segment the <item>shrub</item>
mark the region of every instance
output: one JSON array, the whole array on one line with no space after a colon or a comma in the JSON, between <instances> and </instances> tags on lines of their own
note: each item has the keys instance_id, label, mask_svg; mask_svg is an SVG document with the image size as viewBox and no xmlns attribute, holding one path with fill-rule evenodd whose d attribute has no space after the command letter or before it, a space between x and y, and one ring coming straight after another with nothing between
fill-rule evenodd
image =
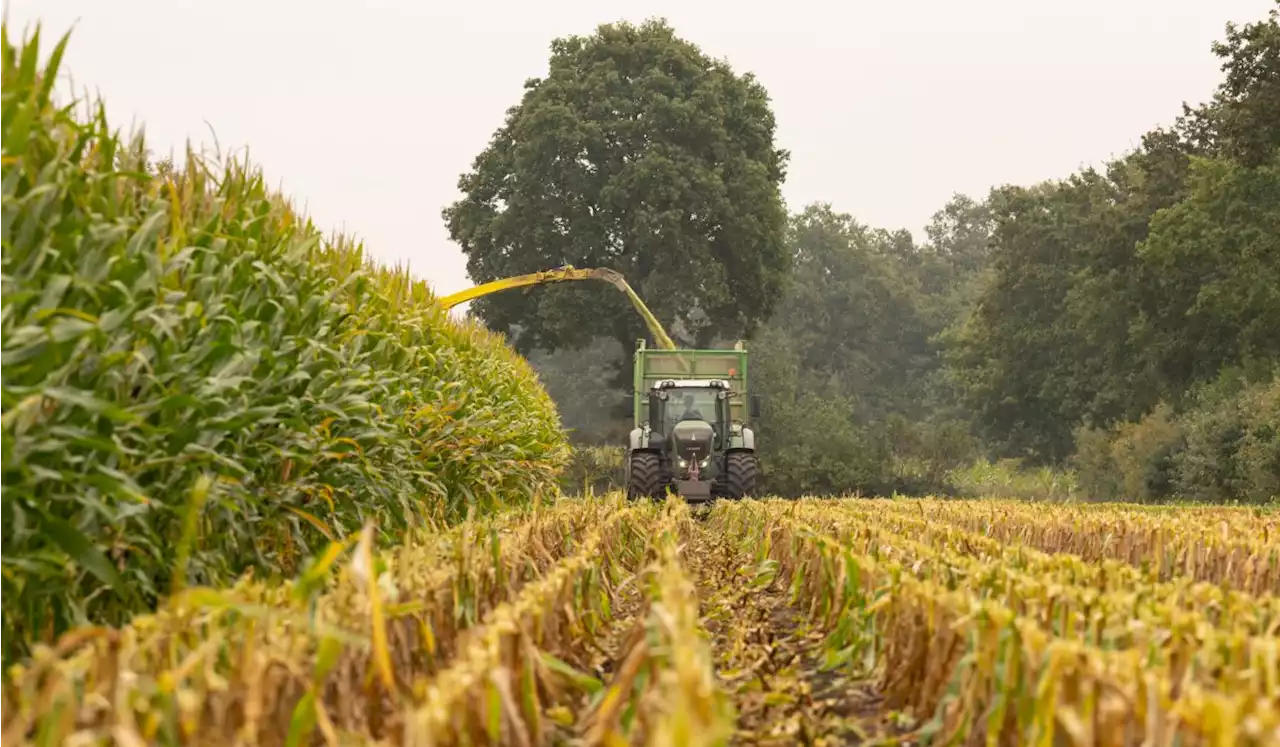
<instances>
[{"instance_id":1,"label":"shrub","mask_svg":"<svg viewBox=\"0 0 1280 747\"><path fill-rule=\"evenodd\" d=\"M1048 467L1026 468L1018 459L1002 459L994 462L979 459L963 467L950 470L947 474L947 482L956 494L966 497L1007 498L1060 501L1075 498L1078 493L1078 478L1073 470L1058 470Z\"/></svg>"},{"instance_id":2,"label":"shrub","mask_svg":"<svg viewBox=\"0 0 1280 747\"><path fill-rule=\"evenodd\" d=\"M1239 499L1260 504L1280 494L1280 378L1273 378L1270 382L1244 386L1229 394L1202 394L1195 409L1188 412L1183 419L1187 445L1173 460L1175 489L1179 495L1188 499L1215 501Z\"/></svg>"},{"instance_id":3,"label":"shrub","mask_svg":"<svg viewBox=\"0 0 1280 747\"><path fill-rule=\"evenodd\" d=\"M1078 432L1075 460L1084 493L1094 499L1147 501L1177 499L1201 502L1243 501L1262 504L1280 494L1280 378L1254 384L1230 371L1187 396L1183 411L1175 414L1173 408L1163 404L1138 422L1121 424L1109 429L1083 429Z\"/></svg>"},{"instance_id":4,"label":"shrub","mask_svg":"<svg viewBox=\"0 0 1280 747\"><path fill-rule=\"evenodd\" d=\"M1237 456L1245 486L1240 495L1251 502L1262 503L1280 498L1280 377L1265 385L1255 387L1244 394L1242 412L1245 417L1246 426Z\"/></svg>"},{"instance_id":5,"label":"shrub","mask_svg":"<svg viewBox=\"0 0 1280 747\"><path fill-rule=\"evenodd\" d=\"M970 464L980 452L979 444L965 423L955 420L941 420L930 422L911 422L897 414L887 417L880 427L888 440L892 459L892 475L890 487L895 493L908 495L945 494L953 492L955 487L948 482L948 476L952 471Z\"/></svg>"},{"instance_id":6,"label":"shrub","mask_svg":"<svg viewBox=\"0 0 1280 747\"><path fill-rule=\"evenodd\" d=\"M768 445L760 451L764 493L788 497L808 495L833 495L857 493L872 495L884 493L891 470L888 443L880 432L854 425L850 403L842 398L805 393L792 400L770 399L765 401L766 425L757 436L758 442Z\"/></svg>"},{"instance_id":7,"label":"shrub","mask_svg":"<svg viewBox=\"0 0 1280 747\"><path fill-rule=\"evenodd\" d=\"M1109 430L1087 429L1078 432L1076 463L1083 491L1092 499L1147 501L1168 498L1173 491L1173 458L1183 445L1183 432L1169 405L1161 404L1137 423L1123 423Z\"/></svg>"},{"instance_id":8,"label":"shrub","mask_svg":"<svg viewBox=\"0 0 1280 747\"><path fill-rule=\"evenodd\" d=\"M1078 429L1075 436L1076 450L1072 461L1078 475L1080 488L1085 497L1092 500L1114 500L1123 494L1122 479L1112 453L1112 444L1113 432L1107 429L1082 427Z\"/></svg>"},{"instance_id":9,"label":"shrub","mask_svg":"<svg viewBox=\"0 0 1280 747\"><path fill-rule=\"evenodd\" d=\"M570 494L583 494L589 491L599 495L618 490L625 490L627 482L625 462L627 450L620 446L574 446L571 460L562 475L560 484L563 491Z\"/></svg>"},{"instance_id":10,"label":"shrub","mask_svg":"<svg viewBox=\"0 0 1280 747\"><path fill-rule=\"evenodd\" d=\"M1188 413L1184 420L1187 438L1186 448L1176 456L1176 486L1180 496L1197 501L1216 501L1233 497L1242 485L1234 458L1244 434L1242 422L1235 401L1229 401L1212 406L1197 409Z\"/></svg>"}]
</instances>

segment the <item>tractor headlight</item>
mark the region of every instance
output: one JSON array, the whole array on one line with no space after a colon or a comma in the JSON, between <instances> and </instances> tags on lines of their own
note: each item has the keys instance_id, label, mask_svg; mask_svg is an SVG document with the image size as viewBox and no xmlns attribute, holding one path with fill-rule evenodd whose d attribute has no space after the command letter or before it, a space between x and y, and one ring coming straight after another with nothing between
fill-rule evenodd
<instances>
[{"instance_id":1,"label":"tractor headlight","mask_svg":"<svg viewBox=\"0 0 1280 747\"><path fill-rule=\"evenodd\" d=\"M708 458L701 460L699 463L700 468L704 468L708 466L710 461L710 460L709 456Z\"/></svg>"},{"instance_id":2,"label":"tractor headlight","mask_svg":"<svg viewBox=\"0 0 1280 747\"><path fill-rule=\"evenodd\" d=\"M688 462L683 458L677 458L678 465L682 468L688 467Z\"/></svg>"}]
</instances>

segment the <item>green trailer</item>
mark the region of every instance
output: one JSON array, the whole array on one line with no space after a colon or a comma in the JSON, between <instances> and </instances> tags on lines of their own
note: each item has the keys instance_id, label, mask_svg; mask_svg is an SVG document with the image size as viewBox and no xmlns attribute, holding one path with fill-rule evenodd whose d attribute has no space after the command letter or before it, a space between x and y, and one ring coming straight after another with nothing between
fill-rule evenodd
<instances>
[{"instance_id":1,"label":"green trailer","mask_svg":"<svg viewBox=\"0 0 1280 747\"><path fill-rule=\"evenodd\" d=\"M628 450L628 495L633 498L659 498L674 493L693 503L718 498L739 499L754 493L758 475L754 433L749 423L759 417L760 398L747 392L748 357L745 343L739 342L731 350L651 349L640 339L635 352L634 369L633 427Z\"/></svg>"}]
</instances>

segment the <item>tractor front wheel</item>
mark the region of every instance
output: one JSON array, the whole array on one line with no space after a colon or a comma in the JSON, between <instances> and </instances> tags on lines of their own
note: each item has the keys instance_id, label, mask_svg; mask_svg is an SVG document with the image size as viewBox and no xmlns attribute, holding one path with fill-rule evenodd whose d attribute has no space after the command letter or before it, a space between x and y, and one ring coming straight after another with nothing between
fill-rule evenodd
<instances>
[{"instance_id":1,"label":"tractor front wheel","mask_svg":"<svg viewBox=\"0 0 1280 747\"><path fill-rule=\"evenodd\" d=\"M737 500L754 495L758 476L758 460L753 452L732 452L726 455L726 464L725 485L728 498Z\"/></svg>"},{"instance_id":2,"label":"tractor front wheel","mask_svg":"<svg viewBox=\"0 0 1280 747\"><path fill-rule=\"evenodd\" d=\"M629 474L627 490L627 499L634 500L645 498L659 498L664 497L667 480L664 479L664 473L659 455L651 452L634 452L630 455Z\"/></svg>"}]
</instances>

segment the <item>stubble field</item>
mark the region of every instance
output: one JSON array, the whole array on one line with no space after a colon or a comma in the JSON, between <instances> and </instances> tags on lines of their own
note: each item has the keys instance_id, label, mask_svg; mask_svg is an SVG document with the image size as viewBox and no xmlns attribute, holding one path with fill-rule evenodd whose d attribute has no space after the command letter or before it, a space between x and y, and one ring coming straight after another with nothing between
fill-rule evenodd
<instances>
[{"instance_id":1,"label":"stubble field","mask_svg":"<svg viewBox=\"0 0 1280 747\"><path fill-rule=\"evenodd\" d=\"M98 743L510 745L915 744L1280 745L1280 554L1275 513L1235 508L1158 509L1115 505L1064 506L993 501L807 499L721 502L707 509L609 498L571 499L419 536L378 559L366 545L335 545L327 560L338 568L319 595L298 593L308 580L275 587L246 581L225 592L194 589L120 630L84 629L37 653L5 695L5 743Z\"/></svg>"}]
</instances>

